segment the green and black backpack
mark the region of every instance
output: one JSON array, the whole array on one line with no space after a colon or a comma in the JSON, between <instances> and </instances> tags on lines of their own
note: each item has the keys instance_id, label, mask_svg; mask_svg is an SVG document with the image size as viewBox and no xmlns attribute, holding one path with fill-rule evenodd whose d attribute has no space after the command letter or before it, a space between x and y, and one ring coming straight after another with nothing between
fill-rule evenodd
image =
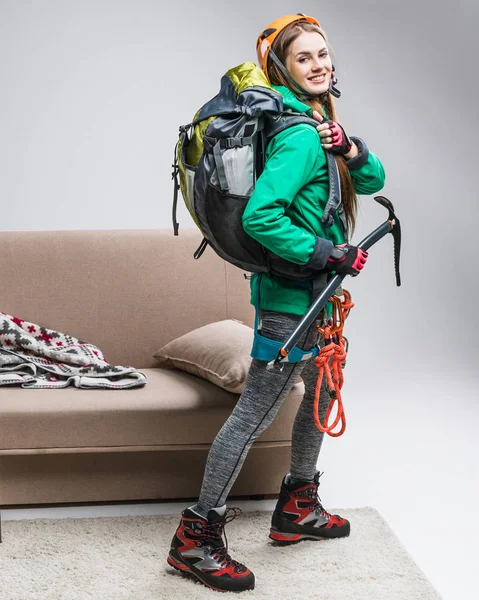
<instances>
[{"instance_id":1,"label":"green and black backpack","mask_svg":"<svg viewBox=\"0 0 479 600\"><path fill-rule=\"evenodd\" d=\"M263 170L266 146L274 135L295 124L307 123L314 127L319 124L310 117L284 109L281 95L271 87L261 69L252 62L246 62L230 70L221 78L221 90L195 114L193 122L180 127L179 139L176 145L173 172L174 183L173 220L174 234L178 235L179 226L176 215L178 190L180 189L187 208L205 238L193 256L199 259L208 244L223 259L248 272L272 272L294 279L309 279L318 275L316 270L302 268L271 253L244 231L242 224L242 216L257 179ZM338 171L333 155L326 153L328 159L330 192L325 214L325 223L331 225L333 212L342 207Z\"/></svg>"}]
</instances>

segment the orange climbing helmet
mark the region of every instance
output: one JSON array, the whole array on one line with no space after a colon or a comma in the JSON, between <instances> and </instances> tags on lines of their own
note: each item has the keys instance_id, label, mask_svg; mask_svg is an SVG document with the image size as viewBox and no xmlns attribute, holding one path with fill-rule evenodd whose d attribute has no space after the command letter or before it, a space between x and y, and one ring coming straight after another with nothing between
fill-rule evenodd
<instances>
[{"instance_id":1,"label":"orange climbing helmet","mask_svg":"<svg viewBox=\"0 0 479 600\"><path fill-rule=\"evenodd\" d=\"M268 79L269 79L267 71L267 62L271 47L275 39L282 30L292 23L298 21L307 21L315 25L320 26L320 23L313 17L305 15L301 13L297 13L297 14L284 16L279 18L274 21L259 35L256 46L259 66L263 71Z\"/></svg>"}]
</instances>

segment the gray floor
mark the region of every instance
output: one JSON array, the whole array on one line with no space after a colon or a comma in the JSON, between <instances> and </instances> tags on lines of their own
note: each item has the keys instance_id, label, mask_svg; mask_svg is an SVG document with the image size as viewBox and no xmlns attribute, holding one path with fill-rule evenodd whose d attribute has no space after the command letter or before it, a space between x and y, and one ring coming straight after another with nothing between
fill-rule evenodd
<instances>
[{"instance_id":1,"label":"gray floor","mask_svg":"<svg viewBox=\"0 0 479 600\"><path fill-rule=\"evenodd\" d=\"M346 508L373 506L382 514L417 563L446 600L475 600L478 596L476 589L479 529L478 524L479 489L477 481L478 443L475 428L478 418L477 387L460 379L456 381L450 375L441 383L440 378L411 385L398 379L394 386L379 382L364 398L354 397L346 382L343 389L348 425L345 435L336 439L327 439L324 445L319 466L324 472L320 491L325 508ZM148 514L179 514L184 505L155 503L107 506L96 506L2 511L3 520L16 519L138 515ZM272 509L274 501L233 503L246 510Z\"/></svg>"}]
</instances>

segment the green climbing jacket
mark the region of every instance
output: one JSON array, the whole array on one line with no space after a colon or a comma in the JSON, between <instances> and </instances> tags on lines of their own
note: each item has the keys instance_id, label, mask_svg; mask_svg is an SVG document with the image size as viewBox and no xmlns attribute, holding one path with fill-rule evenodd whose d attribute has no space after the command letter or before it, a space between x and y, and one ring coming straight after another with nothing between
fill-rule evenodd
<instances>
[{"instance_id":1,"label":"green climbing jacket","mask_svg":"<svg viewBox=\"0 0 479 600\"><path fill-rule=\"evenodd\" d=\"M267 146L265 169L258 179L243 215L243 227L246 232L265 247L279 256L297 264L323 268L333 246L344 242L342 225L337 213L332 227L326 228L320 221L329 195L328 167L317 130L306 124L297 124L276 135ZM313 302L310 282L292 280L269 274L261 275L260 300L260 309L288 313L303 316ZM358 168L359 156L347 161L353 183L357 194L372 195L382 189L385 181L384 169L376 155L366 149L367 161ZM312 109L296 98L290 90L283 86L271 86L282 94L285 107L312 117ZM255 276L251 279L251 302L255 304L259 277Z\"/></svg>"}]
</instances>

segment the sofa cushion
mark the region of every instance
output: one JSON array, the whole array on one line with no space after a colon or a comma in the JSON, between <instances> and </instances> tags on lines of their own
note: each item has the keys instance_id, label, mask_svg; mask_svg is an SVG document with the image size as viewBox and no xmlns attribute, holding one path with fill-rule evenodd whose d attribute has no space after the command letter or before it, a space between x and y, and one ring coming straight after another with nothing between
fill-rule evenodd
<instances>
[{"instance_id":1,"label":"sofa cushion","mask_svg":"<svg viewBox=\"0 0 479 600\"><path fill-rule=\"evenodd\" d=\"M246 378L251 362L250 354L253 341L253 329L236 320L230 319L202 326L170 342L157 351L154 356L162 367L179 369L207 380L219 387L234 393L239 393L243 391Z\"/></svg>"},{"instance_id":2,"label":"sofa cushion","mask_svg":"<svg viewBox=\"0 0 479 600\"><path fill-rule=\"evenodd\" d=\"M238 397L198 377L176 370L155 368L142 370L148 378L148 384L144 388L120 390L84 390L71 387L57 390L34 390L18 388L0 388L0 420L1 426L0 453L22 449L35 449L39 453L50 448L69 449L74 453L77 449L125 446L139 447L143 446L166 445L210 444L234 407ZM286 441L291 439L291 425L302 397L303 387L301 383L293 387L274 422L261 436L261 441Z\"/></svg>"}]
</instances>

